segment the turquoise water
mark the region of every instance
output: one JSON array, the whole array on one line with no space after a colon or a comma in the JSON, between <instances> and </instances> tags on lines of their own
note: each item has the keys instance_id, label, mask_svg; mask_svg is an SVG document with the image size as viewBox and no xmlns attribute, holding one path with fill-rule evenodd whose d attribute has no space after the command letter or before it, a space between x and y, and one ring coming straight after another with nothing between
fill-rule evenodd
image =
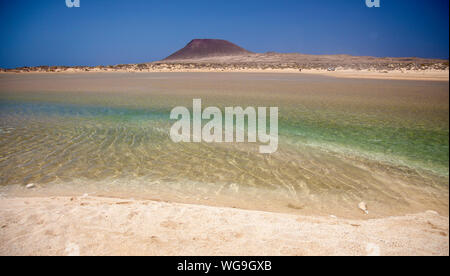
<instances>
[{"instance_id":1,"label":"turquoise water","mask_svg":"<svg viewBox=\"0 0 450 276\"><path fill-rule=\"evenodd\" d=\"M448 83L422 82L341 80L316 77L307 78L288 75L220 74L204 76L176 74L158 78L151 74L133 75L89 75L70 75L64 78L44 76L0 77L0 185L7 188L36 182L46 192L57 189L112 195L155 198L274 211L328 214L332 212L352 217L359 215L356 204L364 199L376 210L372 213L379 216L404 213L432 208L448 213L449 134L448 129ZM191 107L193 98L201 98L204 106L279 106L279 151L272 155L261 155L255 144L175 144L169 139L170 109L179 105ZM81 91L71 91L68 80L80 82Z\"/></svg>"},{"instance_id":2,"label":"turquoise water","mask_svg":"<svg viewBox=\"0 0 450 276\"><path fill-rule=\"evenodd\" d=\"M304 117L295 119L281 118L279 132L282 142L301 143L326 147L350 151L354 153L378 159L380 155L384 156L385 161L396 162L401 165L429 170L435 173L448 176L449 150L449 134L448 129L428 129L418 126L393 126L373 125L360 121L355 123L344 121L339 122L323 120L314 121ZM170 124L169 118L170 110L166 109L139 109L105 106L89 106L53 103L2 101L0 105L0 116L4 117L11 116L46 116L98 120L112 122L132 124L145 123L149 121L158 121Z\"/></svg>"},{"instance_id":3,"label":"turquoise water","mask_svg":"<svg viewBox=\"0 0 450 276\"><path fill-rule=\"evenodd\" d=\"M394 164L407 166L412 168L428 170L439 175L448 176L449 150L449 134L448 129L435 130L425 129L419 127L415 127L372 126L361 123L357 124L338 124L331 122L324 121L318 122L311 122L302 120L298 120L294 122L282 122L281 130L281 134L291 138L294 143L300 141L314 145L321 145L326 148L327 146L331 149L346 151L378 160L383 159Z\"/></svg>"}]
</instances>

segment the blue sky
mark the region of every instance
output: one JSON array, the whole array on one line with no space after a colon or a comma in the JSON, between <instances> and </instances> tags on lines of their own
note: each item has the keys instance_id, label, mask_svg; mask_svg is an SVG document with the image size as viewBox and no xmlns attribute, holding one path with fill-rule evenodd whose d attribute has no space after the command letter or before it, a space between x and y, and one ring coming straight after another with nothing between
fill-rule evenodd
<instances>
[{"instance_id":1,"label":"blue sky","mask_svg":"<svg viewBox=\"0 0 450 276\"><path fill-rule=\"evenodd\" d=\"M104 65L126 63L138 63L159 60L186 45L192 38L219 38L228 40L254 52L297 52L309 54L341 54L383 56L412 56L436 58L449 58L449 0L381 0L381 8L367 8L364 0L187 0L180 1L170 0L81 0L81 8L67 8L64 0L0 0L0 67L7 68L22 66L55 65Z\"/></svg>"}]
</instances>

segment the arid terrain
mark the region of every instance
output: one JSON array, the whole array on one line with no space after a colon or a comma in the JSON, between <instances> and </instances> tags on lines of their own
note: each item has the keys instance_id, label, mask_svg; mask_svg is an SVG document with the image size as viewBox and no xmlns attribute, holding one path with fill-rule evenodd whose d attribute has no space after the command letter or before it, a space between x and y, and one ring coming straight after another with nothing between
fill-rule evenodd
<instances>
[{"instance_id":1,"label":"arid terrain","mask_svg":"<svg viewBox=\"0 0 450 276\"><path fill-rule=\"evenodd\" d=\"M0 69L0 72L11 72L15 73L30 72L116 72L191 72L195 71L244 72L262 72L266 71L273 72L342 72L361 73L365 74L369 73L384 74L388 79L390 74L411 74L415 75L422 74L431 74L448 75L449 61L441 59L430 59L411 57L400 58L396 57L378 57L342 55L311 55L296 53L278 53L274 52L260 53L253 53L225 40L203 39L195 39L190 42L182 49L160 61L136 64L128 64L89 66L49 66L23 67L11 69Z\"/></svg>"}]
</instances>

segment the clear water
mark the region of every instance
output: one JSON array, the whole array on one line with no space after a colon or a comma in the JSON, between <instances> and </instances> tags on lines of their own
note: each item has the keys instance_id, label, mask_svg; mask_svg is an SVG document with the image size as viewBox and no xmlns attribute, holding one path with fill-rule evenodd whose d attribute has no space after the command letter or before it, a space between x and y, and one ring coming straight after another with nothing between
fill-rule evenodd
<instances>
[{"instance_id":1,"label":"clear water","mask_svg":"<svg viewBox=\"0 0 450 276\"><path fill-rule=\"evenodd\" d=\"M385 216L433 209L448 214L449 129L448 82L392 81L339 79L289 74L173 73L113 74L0 74L0 184L4 192L27 194L59 194L88 193L103 196L133 197L286 212L357 217L362 213L355 207L362 199L368 203L372 216ZM254 144L175 144L169 138L169 111L176 106L192 106L192 98L201 98L204 106L279 106L280 143L278 153L262 156ZM39 190L28 191L22 187L29 183L38 184Z\"/></svg>"}]
</instances>

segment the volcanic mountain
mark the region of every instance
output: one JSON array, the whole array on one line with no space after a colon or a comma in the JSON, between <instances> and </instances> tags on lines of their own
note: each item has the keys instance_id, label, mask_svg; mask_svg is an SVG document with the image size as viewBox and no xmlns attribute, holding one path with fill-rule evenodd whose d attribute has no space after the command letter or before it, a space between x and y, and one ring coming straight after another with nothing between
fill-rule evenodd
<instances>
[{"instance_id":1,"label":"volcanic mountain","mask_svg":"<svg viewBox=\"0 0 450 276\"><path fill-rule=\"evenodd\" d=\"M252 53L230 42L225 40L213 39L194 39L185 46L185 47L171 55L163 60L174 60L193 59L210 57L229 56L235 56L244 55Z\"/></svg>"}]
</instances>

